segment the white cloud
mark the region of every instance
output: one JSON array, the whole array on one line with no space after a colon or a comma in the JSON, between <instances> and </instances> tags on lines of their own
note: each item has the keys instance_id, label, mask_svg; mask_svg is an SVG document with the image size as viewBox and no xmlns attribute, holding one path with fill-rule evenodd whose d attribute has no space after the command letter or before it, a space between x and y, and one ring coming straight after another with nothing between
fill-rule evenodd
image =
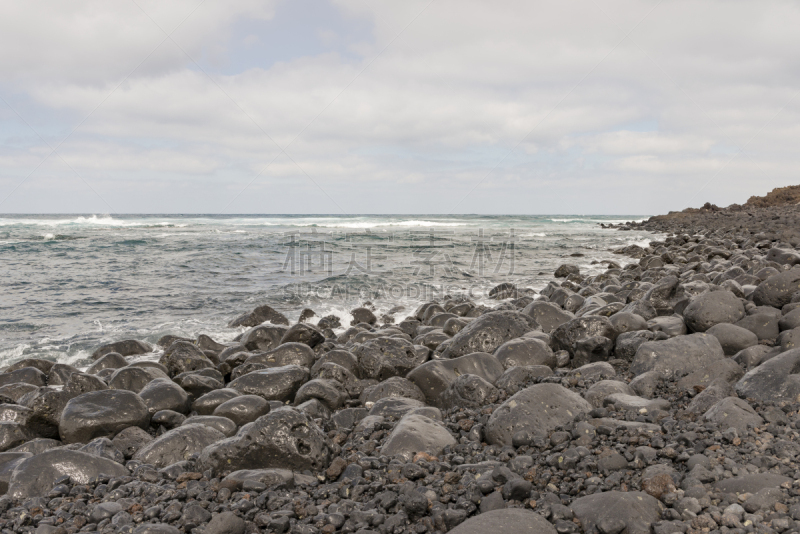
<instances>
[{"instance_id":1,"label":"white cloud","mask_svg":"<svg viewBox=\"0 0 800 534\"><path fill-rule=\"evenodd\" d=\"M287 58L266 68L256 61L242 72L221 74L210 66L242 52L236 40L258 55L262 35L236 35L237 24L254 19L281 24L279 2L182 1L167 3L136 1L168 33L192 12L173 36L179 47L167 39L109 98L112 89L165 38L160 29L134 4L30 2L0 5L0 92L23 95L36 115L74 118L35 122L57 142L100 103L104 102L58 151L76 170L116 191L152 187L151 176L159 175L159 190L181 191L192 182L191 194L179 197L172 211L201 211L228 201L274 158L275 162L247 190L282 198L279 211L333 211L315 181L348 210L363 212L554 212L641 213L681 209L698 186L719 175L697 200L727 204L796 180L800 159L794 150L800 137L798 78L800 8L791 2L581 2L561 3L454 0L395 2L333 1L347 16L372 23L372 42L359 41L351 47L360 60L333 51ZM42 143L10 141L0 156L0 193L8 191L41 160ZM124 211L151 211L144 192L119 199ZM318 32L323 46L340 43L341 27ZM242 195L242 211L259 211L258 195ZM63 170L55 163L41 167L56 178ZM58 194L52 178L43 194ZM207 76L181 49L212 75ZM747 152L726 163L742 147Z\"/></svg>"}]
</instances>

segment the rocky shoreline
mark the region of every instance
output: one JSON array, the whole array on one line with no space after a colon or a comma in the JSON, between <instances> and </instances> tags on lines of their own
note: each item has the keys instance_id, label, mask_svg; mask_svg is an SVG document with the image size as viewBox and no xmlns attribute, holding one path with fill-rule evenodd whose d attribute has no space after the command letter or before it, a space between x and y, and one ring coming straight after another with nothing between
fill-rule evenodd
<instances>
[{"instance_id":1,"label":"rocky shoreline","mask_svg":"<svg viewBox=\"0 0 800 534\"><path fill-rule=\"evenodd\" d=\"M424 304L396 324L388 317L377 318L368 305L352 311L355 323L342 332L335 316L291 325L284 315L263 305L230 324L249 328L232 344L221 344L204 335L195 340L162 337L159 363L140 359L154 348L132 339L97 348L89 370L32 358L18 362L0 373L0 533L131 532L137 534L350 533L503 532L558 533L800 532L800 348L800 234L795 206L705 208L625 225L670 235L645 249L634 245L617 252L639 260L623 268L613 264L602 274L588 277L568 263L557 269L555 280L537 294L504 283L492 292L498 304L491 309L457 297Z\"/></svg>"}]
</instances>

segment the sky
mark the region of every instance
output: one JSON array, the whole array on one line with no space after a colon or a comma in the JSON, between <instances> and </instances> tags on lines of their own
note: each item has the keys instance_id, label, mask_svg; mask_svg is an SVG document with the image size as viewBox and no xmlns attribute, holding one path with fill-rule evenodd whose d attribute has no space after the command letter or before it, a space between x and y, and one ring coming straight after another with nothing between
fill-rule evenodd
<instances>
[{"instance_id":1,"label":"sky","mask_svg":"<svg viewBox=\"0 0 800 534\"><path fill-rule=\"evenodd\" d=\"M800 181L800 8L797 2L674 0L617 1L329 0L71 0L22 2L0 2L0 213L160 213L657 214L710 202L725 206Z\"/></svg>"}]
</instances>

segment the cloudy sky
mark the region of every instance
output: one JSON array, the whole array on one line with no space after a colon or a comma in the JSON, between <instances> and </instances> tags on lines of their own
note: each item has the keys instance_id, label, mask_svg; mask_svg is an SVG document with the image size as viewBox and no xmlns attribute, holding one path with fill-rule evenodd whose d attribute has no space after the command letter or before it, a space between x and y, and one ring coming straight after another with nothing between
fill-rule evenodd
<instances>
[{"instance_id":1,"label":"cloudy sky","mask_svg":"<svg viewBox=\"0 0 800 534\"><path fill-rule=\"evenodd\" d=\"M137 213L529 213L654 214L711 201L724 206L783 185L800 183L800 7L796 2L684 1L375 0L71 0L0 1L0 212Z\"/></svg>"}]
</instances>

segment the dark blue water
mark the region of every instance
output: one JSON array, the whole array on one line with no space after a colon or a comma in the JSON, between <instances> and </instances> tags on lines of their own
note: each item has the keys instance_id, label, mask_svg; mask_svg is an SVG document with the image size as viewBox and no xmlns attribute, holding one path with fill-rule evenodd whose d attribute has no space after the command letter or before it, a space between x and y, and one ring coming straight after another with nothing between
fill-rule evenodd
<instances>
[{"instance_id":1,"label":"dark blue water","mask_svg":"<svg viewBox=\"0 0 800 534\"><path fill-rule=\"evenodd\" d=\"M193 337L203 332L221 341L233 339L241 330L225 328L230 319L261 304L270 304L295 321L304 307L314 308L319 317L333 313L349 325L348 310L370 300L382 312L399 303L410 311L420 302L449 293L468 293L479 303L496 284L510 280L522 287L542 288L558 265L567 261L580 265L583 272L603 271L602 260L628 261L610 250L634 243L646 244L652 236L643 232L623 232L600 228L598 223L640 220L639 216L185 216L0 215L0 365L25 357L38 356L82 366L94 346L127 337L154 342L165 333Z\"/></svg>"}]
</instances>

